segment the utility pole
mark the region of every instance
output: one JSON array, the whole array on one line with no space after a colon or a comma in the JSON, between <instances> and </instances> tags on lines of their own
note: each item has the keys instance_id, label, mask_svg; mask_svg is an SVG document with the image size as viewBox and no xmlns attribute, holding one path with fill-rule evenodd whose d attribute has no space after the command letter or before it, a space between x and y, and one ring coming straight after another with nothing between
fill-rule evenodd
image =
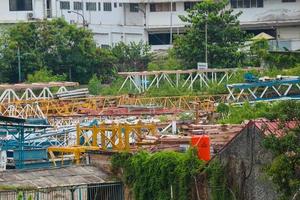
<instances>
[{"instance_id":1,"label":"utility pole","mask_svg":"<svg viewBox=\"0 0 300 200\"><path fill-rule=\"evenodd\" d=\"M20 49L18 45L17 52L18 66L18 81L20 84L21 80L21 62Z\"/></svg>"},{"instance_id":2,"label":"utility pole","mask_svg":"<svg viewBox=\"0 0 300 200\"><path fill-rule=\"evenodd\" d=\"M207 21L208 15L209 14L205 13L205 61L208 66L208 37L207 28L208 30L207 25Z\"/></svg>"},{"instance_id":3,"label":"utility pole","mask_svg":"<svg viewBox=\"0 0 300 200\"><path fill-rule=\"evenodd\" d=\"M74 13L80 16L81 16L83 23L83 28L86 29L84 28L88 27L88 23L87 25L84 15L78 12L69 10L69 11L66 12L70 13Z\"/></svg>"},{"instance_id":4,"label":"utility pole","mask_svg":"<svg viewBox=\"0 0 300 200\"><path fill-rule=\"evenodd\" d=\"M172 45L172 44L173 36L172 38L173 30L172 28L173 24L172 16L173 14L173 0L171 0L170 11L171 11L170 14L170 45Z\"/></svg>"}]
</instances>

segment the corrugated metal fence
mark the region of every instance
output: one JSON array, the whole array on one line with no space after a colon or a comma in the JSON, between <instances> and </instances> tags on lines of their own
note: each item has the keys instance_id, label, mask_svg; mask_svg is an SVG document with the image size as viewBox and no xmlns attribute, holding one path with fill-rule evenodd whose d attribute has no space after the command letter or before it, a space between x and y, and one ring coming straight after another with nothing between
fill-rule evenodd
<instances>
[{"instance_id":1,"label":"corrugated metal fence","mask_svg":"<svg viewBox=\"0 0 300 200\"><path fill-rule=\"evenodd\" d=\"M124 190L122 182L115 182L113 183L106 183L87 185L83 185L68 187L62 187L42 189L35 190L21 191L0 191L0 200L15 200L19 199L26 200L30 199L33 200L124 200Z\"/></svg>"}]
</instances>

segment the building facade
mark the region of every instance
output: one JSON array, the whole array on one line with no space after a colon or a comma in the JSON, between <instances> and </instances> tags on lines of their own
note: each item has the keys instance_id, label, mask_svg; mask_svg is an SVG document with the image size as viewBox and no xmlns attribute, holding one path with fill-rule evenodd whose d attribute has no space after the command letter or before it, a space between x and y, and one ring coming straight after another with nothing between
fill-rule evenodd
<instances>
[{"instance_id":1,"label":"building facade","mask_svg":"<svg viewBox=\"0 0 300 200\"><path fill-rule=\"evenodd\" d=\"M197 0L102 0L4 0L0 2L0 23L5 24L15 23L19 21L33 21L43 19L50 19L58 17L63 17L70 23L80 25L78 26L86 25L93 31L95 39L99 46L110 46L122 41L126 43L142 41L151 44L153 49L167 49L172 43L174 34L179 34L184 32L185 25L178 16L186 14L187 9L191 9ZM300 0L231 0L230 5L236 13L242 11L243 13L240 17L241 24L244 29L255 34L262 32L266 32L275 38L274 43L280 48L285 47L292 50L300 49Z\"/></svg>"}]
</instances>

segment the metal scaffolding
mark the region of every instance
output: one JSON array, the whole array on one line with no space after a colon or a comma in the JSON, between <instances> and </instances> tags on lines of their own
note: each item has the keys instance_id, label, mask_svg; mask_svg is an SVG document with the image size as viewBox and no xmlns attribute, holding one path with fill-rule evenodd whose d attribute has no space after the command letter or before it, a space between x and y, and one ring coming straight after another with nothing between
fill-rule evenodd
<instances>
[{"instance_id":1,"label":"metal scaffolding","mask_svg":"<svg viewBox=\"0 0 300 200\"><path fill-rule=\"evenodd\" d=\"M127 84L130 89L134 88L140 93L144 92L154 87L159 88L163 84L167 84L172 87L177 88L186 88L190 90L194 88L196 83L199 84L200 88L209 88L212 83L219 85L223 83L227 83L234 74L239 71L244 71L244 72L253 70L255 69L251 68L243 69L233 68L226 69L207 69L195 70L197 69L189 70L181 70L159 71L155 71L133 72L119 72L118 75L125 77L125 79L119 90L120 92ZM261 68L257 68L256 70L261 70Z\"/></svg>"},{"instance_id":2,"label":"metal scaffolding","mask_svg":"<svg viewBox=\"0 0 300 200\"><path fill-rule=\"evenodd\" d=\"M248 83L228 84L227 87L229 93L227 97L227 102L258 101L271 101L275 100L294 99L300 99L300 77L289 77L291 78L278 79L266 81L260 81Z\"/></svg>"},{"instance_id":3,"label":"metal scaffolding","mask_svg":"<svg viewBox=\"0 0 300 200\"><path fill-rule=\"evenodd\" d=\"M64 155L68 154L73 156L75 163L79 164L82 156L86 151L130 151L132 147L142 140L146 135L154 136L158 134L157 126L153 123L144 123L140 121L135 124L122 123L116 124L115 123L109 124L102 123L98 125L86 126L80 126L80 124L77 125L76 146L52 146L48 147L49 156L54 165L56 166L56 161L61 159L62 163L65 157ZM57 153L62 157L57 157Z\"/></svg>"}]
</instances>

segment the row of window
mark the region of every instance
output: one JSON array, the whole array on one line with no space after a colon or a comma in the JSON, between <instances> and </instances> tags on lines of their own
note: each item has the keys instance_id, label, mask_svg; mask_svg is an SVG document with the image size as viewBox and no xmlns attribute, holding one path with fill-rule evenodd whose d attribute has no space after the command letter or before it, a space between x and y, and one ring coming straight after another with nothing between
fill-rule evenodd
<instances>
[{"instance_id":1,"label":"row of window","mask_svg":"<svg viewBox=\"0 0 300 200\"><path fill-rule=\"evenodd\" d=\"M176 11L176 3L173 3L171 8L171 3L150 3L150 12L162 12L171 11ZM184 10L192 9L195 5L198 2L184 2ZM136 3L131 3L130 6L130 12L138 12L139 10L139 5Z\"/></svg>"},{"instance_id":2,"label":"row of window","mask_svg":"<svg viewBox=\"0 0 300 200\"><path fill-rule=\"evenodd\" d=\"M101 11L101 2L95 3L97 2L86 2L86 10L89 11ZM66 1L60 1L60 9L65 10L69 10L71 9L70 4L70 2ZM110 2L103 2L103 11L112 11L112 3ZM73 9L78 11L79 10L83 10L83 3L81 2L73 2ZM113 3L115 8L117 8L117 2ZM119 7L123 6L121 5L123 4L119 4ZM98 4L98 9L97 7Z\"/></svg>"},{"instance_id":3,"label":"row of window","mask_svg":"<svg viewBox=\"0 0 300 200\"><path fill-rule=\"evenodd\" d=\"M257 8L264 7L264 0L230 0L231 6L233 8ZM295 0L281 0L282 3L295 2L297 1Z\"/></svg>"},{"instance_id":4,"label":"row of window","mask_svg":"<svg viewBox=\"0 0 300 200\"><path fill-rule=\"evenodd\" d=\"M176 3L173 3L171 7L171 3L150 3L150 12L157 12L176 11ZM86 10L88 11L92 11L101 10L101 4L102 3L98 2L98 10L97 7L97 3L95 2L86 2ZM60 4L60 9L65 10L70 10L70 2L66 1L61 1ZM139 4L135 3L130 3L130 12L139 12L140 8L139 9ZM76 10L83 10L83 3L81 2L73 2L73 9ZM112 3L108 2L104 2L103 5L103 11L112 11ZM184 10L187 10L193 8L193 6L197 3L195 2L184 2ZM114 7L116 8L118 3L114 3ZM119 3L119 7L123 6Z\"/></svg>"},{"instance_id":5,"label":"row of window","mask_svg":"<svg viewBox=\"0 0 300 200\"><path fill-rule=\"evenodd\" d=\"M233 8L257 8L264 7L264 0L230 0L231 6ZM31 11L33 8L32 4L32 0L9 0L9 10L12 11ZM176 11L176 3L170 4L172 3L150 3L150 12L157 12L172 11ZM101 4L99 1L98 3L94 2L86 2L86 10L91 11L101 10ZM65 10L70 10L70 2L68 1L60 1L60 9ZM76 10L83 10L83 2L75 1L77 2L73 2L73 9ZM103 2L103 11L112 11L112 3L110 2ZM195 2L184 2L184 10L187 10L193 8L193 6L197 3ZM130 6L130 12L137 12L139 11L139 7L137 3L131 3ZM296 2L296 0L280 0L284 3L291 2ZM115 1L113 4L115 8L117 8L117 4ZM120 2L119 7L123 6ZM97 7L98 4L98 9Z\"/></svg>"}]
</instances>

